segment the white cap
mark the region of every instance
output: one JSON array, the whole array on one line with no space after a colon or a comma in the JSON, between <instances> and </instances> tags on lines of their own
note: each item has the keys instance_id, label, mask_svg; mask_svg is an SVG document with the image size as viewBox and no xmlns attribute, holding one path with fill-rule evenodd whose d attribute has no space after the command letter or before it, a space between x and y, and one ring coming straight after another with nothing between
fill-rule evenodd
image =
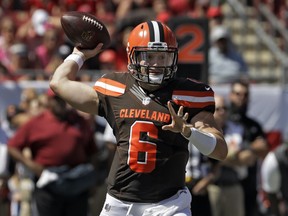
<instances>
[{"instance_id":1,"label":"white cap","mask_svg":"<svg viewBox=\"0 0 288 216\"><path fill-rule=\"evenodd\" d=\"M46 28L47 27L45 27L49 18L49 15L47 11L42 9L38 9L34 11L31 19L33 27L35 31L38 35L43 36L45 32Z\"/></svg>"},{"instance_id":2,"label":"white cap","mask_svg":"<svg viewBox=\"0 0 288 216\"><path fill-rule=\"evenodd\" d=\"M23 43L15 43L17 44L13 44L10 48L9 51L14 54L21 56L27 56L28 54L28 50L27 46Z\"/></svg>"},{"instance_id":3,"label":"white cap","mask_svg":"<svg viewBox=\"0 0 288 216\"><path fill-rule=\"evenodd\" d=\"M223 26L217 26L213 28L211 34L211 41L214 42L218 40L223 38L227 38L227 40L230 36L229 32L227 28Z\"/></svg>"}]
</instances>

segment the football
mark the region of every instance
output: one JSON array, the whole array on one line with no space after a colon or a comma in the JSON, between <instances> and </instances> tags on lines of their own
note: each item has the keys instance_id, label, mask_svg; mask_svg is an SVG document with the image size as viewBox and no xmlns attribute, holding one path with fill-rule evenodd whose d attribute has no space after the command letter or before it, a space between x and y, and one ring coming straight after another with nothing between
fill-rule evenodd
<instances>
[{"instance_id":1,"label":"football","mask_svg":"<svg viewBox=\"0 0 288 216\"><path fill-rule=\"evenodd\" d=\"M75 47L82 49L92 49L96 47L99 43L103 43L102 50L108 47L110 43L110 36L108 31L105 25L98 19L93 15L85 12L71 11L64 13L61 17L61 25L64 32L68 38L72 42Z\"/></svg>"}]
</instances>

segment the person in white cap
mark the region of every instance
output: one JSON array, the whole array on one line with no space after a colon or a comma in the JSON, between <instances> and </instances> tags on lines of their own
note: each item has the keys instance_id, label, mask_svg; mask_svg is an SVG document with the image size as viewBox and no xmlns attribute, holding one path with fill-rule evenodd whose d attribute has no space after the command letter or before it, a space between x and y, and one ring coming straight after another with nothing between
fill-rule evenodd
<instances>
[{"instance_id":1,"label":"person in white cap","mask_svg":"<svg viewBox=\"0 0 288 216\"><path fill-rule=\"evenodd\" d=\"M231 39L230 34L227 28L223 26L218 26L212 29L210 37L211 41L211 46L209 52L209 80L210 84L229 83L240 78L247 79L248 75L248 66L239 52L237 52L236 47L232 43Z\"/></svg>"},{"instance_id":2,"label":"person in white cap","mask_svg":"<svg viewBox=\"0 0 288 216\"><path fill-rule=\"evenodd\" d=\"M32 25L37 35L43 36L46 30L46 26L48 22L49 18L49 16L48 12L42 9L39 9L35 10L31 18Z\"/></svg>"},{"instance_id":3,"label":"person in white cap","mask_svg":"<svg viewBox=\"0 0 288 216\"><path fill-rule=\"evenodd\" d=\"M25 23L19 27L16 34L18 39L21 41L25 42L29 48L29 50L33 50L39 45L40 45L43 39L44 33L45 33L47 29L51 28L52 24L51 21L51 17L49 13L46 10L42 9L35 9L31 15L30 19Z\"/></svg>"}]
</instances>

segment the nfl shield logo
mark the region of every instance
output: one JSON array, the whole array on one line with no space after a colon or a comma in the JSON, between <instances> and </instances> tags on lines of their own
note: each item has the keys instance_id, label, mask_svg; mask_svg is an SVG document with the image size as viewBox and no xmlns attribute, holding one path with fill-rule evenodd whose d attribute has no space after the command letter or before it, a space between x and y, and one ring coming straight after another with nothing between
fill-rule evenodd
<instances>
[{"instance_id":1,"label":"nfl shield logo","mask_svg":"<svg viewBox=\"0 0 288 216\"><path fill-rule=\"evenodd\" d=\"M142 99L142 104L144 105L148 105L150 103L151 99L150 97L146 97Z\"/></svg>"}]
</instances>

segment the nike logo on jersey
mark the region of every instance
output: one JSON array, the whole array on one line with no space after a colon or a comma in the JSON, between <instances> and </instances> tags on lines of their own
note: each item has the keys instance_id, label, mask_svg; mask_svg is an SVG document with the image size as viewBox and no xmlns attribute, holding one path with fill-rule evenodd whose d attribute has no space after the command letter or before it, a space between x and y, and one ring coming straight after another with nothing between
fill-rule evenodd
<instances>
[{"instance_id":1,"label":"nike logo on jersey","mask_svg":"<svg viewBox=\"0 0 288 216\"><path fill-rule=\"evenodd\" d=\"M212 88L208 86L207 86L204 88L208 91Z\"/></svg>"}]
</instances>

